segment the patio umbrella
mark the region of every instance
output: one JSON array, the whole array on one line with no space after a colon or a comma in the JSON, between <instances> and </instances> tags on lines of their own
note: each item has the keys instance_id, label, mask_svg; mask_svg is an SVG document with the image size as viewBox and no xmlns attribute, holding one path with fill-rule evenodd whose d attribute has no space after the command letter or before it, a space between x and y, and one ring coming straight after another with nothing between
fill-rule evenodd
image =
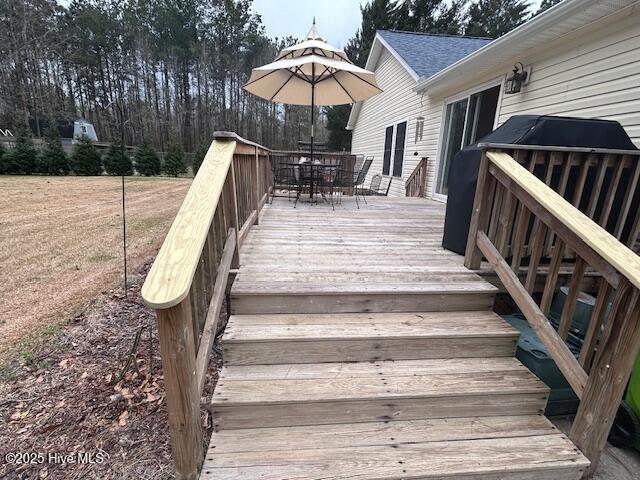
<instances>
[{"instance_id":1,"label":"patio umbrella","mask_svg":"<svg viewBox=\"0 0 640 480\"><path fill-rule=\"evenodd\" d=\"M314 18L313 24L305 40L298 44L283 49L272 63L253 69L250 78L243 88L254 95L275 102L290 104L311 106L311 156L313 160L314 130L314 110L316 105L320 106L346 104L362 101L381 92L376 82L374 73L354 65L348 58L344 51L331 46L322 39L317 31Z\"/></svg>"}]
</instances>

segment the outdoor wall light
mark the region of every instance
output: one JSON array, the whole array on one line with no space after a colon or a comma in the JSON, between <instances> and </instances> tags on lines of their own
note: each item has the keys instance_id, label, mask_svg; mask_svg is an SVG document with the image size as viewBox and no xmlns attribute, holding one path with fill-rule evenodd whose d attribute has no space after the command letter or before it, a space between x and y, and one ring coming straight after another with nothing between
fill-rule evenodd
<instances>
[{"instance_id":1,"label":"outdoor wall light","mask_svg":"<svg viewBox=\"0 0 640 480\"><path fill-rule=\"evenodd\" d=\"M528 80L529 73L521 62L517 62L514 66L512 75L507 78L505 86L505 94L513 94L518 93L522 90L522 85Z\"/></svg>"}]
</instances>

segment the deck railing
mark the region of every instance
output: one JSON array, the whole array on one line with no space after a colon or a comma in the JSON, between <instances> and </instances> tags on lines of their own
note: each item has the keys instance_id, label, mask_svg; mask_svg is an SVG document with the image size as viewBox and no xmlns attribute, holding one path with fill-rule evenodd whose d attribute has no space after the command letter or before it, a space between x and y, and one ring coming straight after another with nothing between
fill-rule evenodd
<instances>
[{"instance_id":1,"label":"deck railing","mask_svg":"<svg viewBox=\"0 0 640 480\"><path fill-rule=\"evenodd\" d=\"M603 228L611 212L612 194L605 198L603 206L595 200L597 194L592 193L587 216L533 174L530 164L528 169L505 152L489 151L483 155L480 166L465 261L467 268L478 269L484 256L543 343L581 401L569 436L593 463L584 478L593 474L611 427L640 347L640 257ZM600 276L595 305L579 357L575 357L565 343L586 270L596 271ZM573 254L573 274L557 331L546 317L556 288L558 268L569 250ZM542 297L538 304L531 295L536 278L540 259L548 251L551 257ZM523 282L517 276L525 249L526 238L530 239L530 266ZM587 152L580 166L579 184L576 188L580 191L586 162L592 163ZM618 183L621 163L616 163L614 176L609 191ZM629 195L622 193L624 219L631 201ZM638 169L637 164L631 165L635 185ZM601 164L595 163L599 179L603 176ZM622 232L620 216L613 233ZM505 250L510 250L512 257L510 265L505 258ZM599 209L599 225L590 218ZM560 191L567 175L563 169ZM635 234L633 226L629 239L634 239ZM602 189L602 185L596 182L594 189Z\"/></svg>"},{"instance_id":2,"label":"deck railing","mask_svg":"<svg viewBox=\"0 0 640 480\"><path fill-rule=\"evenodd\" d=\"M405 196L410 197L426 197L427 169L428 158L423 156L405 183Z\"/></svg>"},{"instance_id":3,"label":"deck railing","mask_svg":"<svg viewBox=\"0 0 640 480\"><path fill-rule=\"evenodd\" d=\"M213 343L220 328L219 319L223 304L234 270L239 267L239 248L253 224L257 223L269 189L269 150L228 132L216 132L214 139L150 270L142 289L142 295L146 304L156 310L169 420L174 468L178 479L195 479L204 456L204 446L201 427L200 400L204 386Z\"/></svg>"},{"instance_id":4,"label":"deck railing","mask_svg":"<svg viewBox=\"0 0 640 480\"><path fill-rule=\"evenodd\" d=\"M640 151L635 151L565 147L552 147L502 144L479 144L484 148L507 153L552 189L626 245L634 250L640 233ZM490 232L497 235L497 247L503 256L513 256L513 263L517 263L531 252L533 245L531 241L533 231L527 222L527 216L520 216L520 228L518 232L524 238L518 238L521 244L521 249L512 250L507 238L508 227L517 213L513 197L506 195L504 207L499 215L492 212L490 216ZM549 256L552 243L548 237L545 243L544 258ZM572 258L572 251L565 251L566 258ZM495 205L502 204L501 198Z\"/></svg>"}]
</instances>

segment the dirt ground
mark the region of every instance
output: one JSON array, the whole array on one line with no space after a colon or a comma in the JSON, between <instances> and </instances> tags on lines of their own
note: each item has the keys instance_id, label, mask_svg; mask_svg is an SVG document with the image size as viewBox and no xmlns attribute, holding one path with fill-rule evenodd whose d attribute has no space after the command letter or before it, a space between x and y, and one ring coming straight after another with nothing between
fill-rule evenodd
<instances>
[{"instance_id":1,"label":"dirt ground","mask_svg":"<svg viewBox=\"0 0 640 480\"><path fill-rule=\"evenodd\" d=\"M122 238L120 177L40 177L0 176L0 362L16 353L29 356L31 344L57 331L59 325L78 312L100 293L111 290L122 278ZM158 248L190 184L190 179L130 177L126 179L128 250L129 269L133 271Z\"/></svg>"},{"instance_id":2,"label":"dirt ground","mask_svg":"<svg viewBox=\"0 0 640 480\"><path fill-rule=\"evenodd\" d=\"M6 367L0 380L0 479L50 479L54 480L99 479L163 480L173 478L165 396L155 316L142 302L139 291L151 261L149 260L133 275L129 298L125 300L120 290L101 295L73 319L34 350L29 358L17 358ZM221 362L220 352L215 346L203 395L208 398L213 390ZM202 422L206 440L210 437L212 426L208 411L202 409ZM227 319L224 310L220 317Z\"/></svg>"}]
</instances>

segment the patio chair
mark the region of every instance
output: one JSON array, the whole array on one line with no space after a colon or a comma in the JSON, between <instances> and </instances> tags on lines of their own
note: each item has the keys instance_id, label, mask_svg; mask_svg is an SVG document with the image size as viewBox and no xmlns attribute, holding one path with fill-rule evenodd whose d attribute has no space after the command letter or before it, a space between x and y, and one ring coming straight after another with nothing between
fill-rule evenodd
<instances>
[{"instance_id":1,"label":"patio chair","mask_svg":"<svg viewBox=\"0 0 640 480\"><path fill-rule=\"evenodd\" d=\"M277 188L286 188L289 202L291 199L291 195L292 191L296 191L298 187L294 174L293 169L291 166L284 164L272 164L272 188L271 203L273 203Z\"/></svg>"},{"instance_id":2,"label":"patio chair","mask_svg":"<svg viewBox=\"0 0 640 480\"><path fill-rule=\"evenodd\" d=\"M342 191L346 188L353 188L356 200L357 208L359 209L358 195L362 196L363 200L367 203L363 190L363 186L368 172L373 161L373 156L366 158L362 166L359 171L353 171L339 170L336 179L334 187L339 187Z\"/></svg>"},{"instance_id":3,"label":"patio chair","mask_svg":"<svg viewBox=\"0 0 640 480\"><path fill-rule=\"evenodd\" d=\"M377 196L388 196L393 177L377 174L372 177L371 182L369 188L365 190L366 195Z\"/></svg>"}]
</instances>

